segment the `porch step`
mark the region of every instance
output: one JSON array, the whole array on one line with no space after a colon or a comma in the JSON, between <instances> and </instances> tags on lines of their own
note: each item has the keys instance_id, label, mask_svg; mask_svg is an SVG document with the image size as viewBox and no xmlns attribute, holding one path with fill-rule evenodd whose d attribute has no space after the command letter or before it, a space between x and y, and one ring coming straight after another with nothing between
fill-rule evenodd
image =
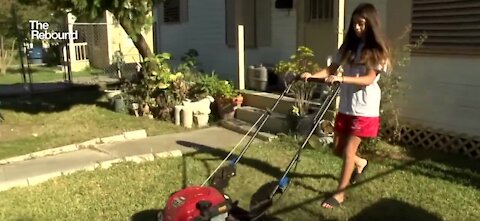
<instances>
[{"instance_id":1,"label":"porch step","mask_svg":"<svg viewBox=\"0 0 480 221\"><path fill-rule=\"evenodd\" d=\"M280 94L271 93L267 92L261 92L249 90L242 90L242 95L244 98L242 106L247 106L259 108L263 110L266 108L272 108L275 103L280 96ZM282 114L288 114L292 110L292 106L295 105L295 99L291 97L284 96L279 102L277 106L273 111ZM321 97L316 96L315 98L307 102L311 104L310 105L310 109L316 111L321 106L325 99L325 95ZM329 113L326 114L326 118L330 119L333 115L334 103L329 108Z\"/></svg>"},{"instance_id":2,"label":"porch step","mask_svg":"<svg viewBox=\"0 0 480 221\"><path fill-rule=\"evenodd\" d=\"M288 121L286 115L281 113L276 112L272 112L272 113L266 121L262 127L260 131L275 134L288 132L289 128ZM236 110L236 118L240 120L244 121L253 125L262 115L265 111L265 109L261 109L256 107L248 106L242 106ZM257 125L260 125L263 120L260 120L260 123ZM265 118L267 115L265 113Z\"/></svg>"},{"instance_id":3,"label":"porch step","mask_svg":"<svg viewBox=\"0 0 480 221\"><path fill-rule=\"evenodd\" d=\"M286 114L276 113L278 112L272 112L272 113L263 126L260 131L263 132L272 134L287 133L291 130ZM242 106L236 110L236 114L235 118L243 122L248 123L251 127L261 116L266 111L259 108L247 106ZM308 133L310 129L313 124L313 119L316 113L315 114L311 114L300 123L300 127L296 129L298 129L300 133ZM323 120L333 122L335 112L333 111L327 110ZM319 128L316 129L316 134L321 135L323 130ZM263 120L262 120L257 124L259 127Z\"/></svg>"},{"instance_id":4,"label":"porch step","mask_svg":"<svg viewBox=\"0 0 480 221\"><path fill-rule=\"evenodd\" d=\"M281 95L272 93L265 92L261 92L250 90L242 90L242 95L244 98L242 106L247 106L260 108L263 110L266 108L272 108L276 101ZM278 113L286 114L290 112L294 103L294 98L284 96L277 106L274 111Z\"/></svg>"},{"instance_id":5,"label":"porch step","mask_svg":"<svg viewBox=\"0 0 480 221\"><path fill-rule=\"evenodd\" d=\"M225 128L242 134L247 134L248 131L252 128L253 124L234 118L235 119L223 120L220 123L220 125ZM257 138L264 141L270 142L277 138L277 136L266 132L263 132L259 131L256 137ZM253 136L255 132L258 127L256 126L250 131L249 136Z\"/></svg>"}]
</instances>

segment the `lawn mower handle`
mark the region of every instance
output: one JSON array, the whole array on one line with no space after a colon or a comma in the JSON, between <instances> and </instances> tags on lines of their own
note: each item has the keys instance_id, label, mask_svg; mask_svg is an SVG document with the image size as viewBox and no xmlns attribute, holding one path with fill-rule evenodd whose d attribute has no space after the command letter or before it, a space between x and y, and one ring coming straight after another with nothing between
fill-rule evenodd
<instances>
[{"instance_id":1,"label":"lawn mower handle","mask_svg":"<svg viewBox=\"0 0 480 221\"><path fill-rule=\"evenodd\" d=\"M325 83L325 79L327 78L325 78L310 77L305 81L309 82L324 83Z\"/></svg>"},{"instance_id":2,"label":"lawn mower handle","mask_svg":"<svg viewBox=\"0 0 480 221\"><path fill-rule=\"evenodd\" d=\"M274 190L270 193L269 200L272 200L273 196L276 194L279 189L284 189L280 192L284 192L289 183L289 179L287 176L294 165L298 162L301 152L305 147L307 145L308 141L313 134L325 115L328 110L328 108L333 102L337 96L340 90L340 82L334 82L334 86L331 90L332 92L328 96L319 109L314 117L314 124L311 129L309 134L304 140L300 148L298 148L294 157L290 162L282 177L280 179Z\"/></svg>"},{"instance_id":3,"label":"lawn mower handle","mask_svg":"<svg viewBox=\"0 0 480 221\"><path fill-rule=\"evenodd\" d=\"M310 77L306 80L306 82L320 83L324 83L326 84L325 80L326 78ZM305 80L306 79L301 78L300 75L298 75L292 80L295 81L301 81L305 82ZM333 85L340 84L340 82L334 82Z\"/></svg>"}]
</instances>

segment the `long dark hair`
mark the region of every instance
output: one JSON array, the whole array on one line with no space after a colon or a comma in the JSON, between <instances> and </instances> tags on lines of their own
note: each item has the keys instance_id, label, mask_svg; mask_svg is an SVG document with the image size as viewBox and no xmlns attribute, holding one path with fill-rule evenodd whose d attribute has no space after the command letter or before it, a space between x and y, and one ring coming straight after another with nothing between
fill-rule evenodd
<instances>
[{"instance_id":1,"label":"long dark hair","mask_svg":"<svg viewBox=\"0 0 480 221\"><path fill-rule=\"evenodd\" d=\"M340 52L342 53L342 62L346 62L353 63L356 56L360 56L359 63L371 68L380 61L386 61L388 65L390 53L388 44L381 30L381 26L379 16L377 10L372 4L366 3L362 3L353 11L348 30L344 39L344 42L340 48ZM360 55L356 55L356 52L361 40L355 33L354 28L354 19L356 15L360 16L366 20L365 35L366 33L365 43L362 51Z\"/></svg>"}]
</instances>

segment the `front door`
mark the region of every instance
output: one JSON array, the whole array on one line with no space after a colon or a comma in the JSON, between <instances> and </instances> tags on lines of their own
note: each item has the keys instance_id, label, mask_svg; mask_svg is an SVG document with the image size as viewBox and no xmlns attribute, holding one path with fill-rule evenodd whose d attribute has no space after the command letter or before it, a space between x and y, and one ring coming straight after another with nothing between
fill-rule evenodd
<instances>
[{"instance_id":1,"label":"front door","mask_svg":"<svg viewBox=\"0 0 480 221\"><path fill-rule=\"evenodd\" d=\"M337 32L338 14L338 0L304 0L302 1L298 1L297 20L297 46L305 46L313 50L316 56L316 60L321 67L325 67L328 56L332 56L336 53L337 46L338 30Z\"/></svg>"}]
</instances>

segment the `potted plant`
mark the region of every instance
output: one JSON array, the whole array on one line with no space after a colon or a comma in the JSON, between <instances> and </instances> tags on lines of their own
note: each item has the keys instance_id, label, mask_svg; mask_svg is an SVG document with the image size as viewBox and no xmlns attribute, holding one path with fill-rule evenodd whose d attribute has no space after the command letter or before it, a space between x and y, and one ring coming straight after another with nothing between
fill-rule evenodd
<instances>
[{"instance_id":1,"label":"potted plant","mask_svg":"<svg viewBox=\"0 0 480 221\"><path fill-rule=\"evenodd\" d=\"M217 109L221 119L232 119L234 118L235 110L239 107L240 107L243 101L243 96L239 93L233 92L235 93L229 94L225 94L217 98L218 102L217 103Z\"/></svg>"},{"instance_id":2,"label":"potted plant","mask_svg":"<svg viewBox=\"0 0 480 221\"><path fill-rule=\"evenodd\" d=\"M287 87L287 79L294 79L304 72L308 72L312 73L320 70L320 66L314 60L315 56L312 50L304 46L300 46L294 54L287 60L282 60L274 66L274 70L281 80L284 87ZM298 81L293 83L291 90L293 96L295 100L291 111L288 116L292 127L295 131L300 121L308 117L310 104L309 102L312 98L316 88L316 84L302 81Z\"/></svg>"},{"instance_id":3,"label":"potted plant","mask_svg":"<svg viewBox=\"0 0 480 221\"><path fill-rule=\"evenodd\" d=\"M127 96L126 94L122 92L113 96L111 99L111 104L114 111L120 113L127 113L128 109L127 104L128 106Z\"/></svg>"},{"instance_id":4,"label":"potted plant","mask_svg":"<svg viewBox=\"0 0 480 221\"><path fill-rule=\"evenodd\" d=\"M221 119L230 119L234 117L235 110L243 103L243 96L236 90L231 82L227 80L222 80L213 72L209 74L200 75L194 87L195 94L203 97L207 95L211 96L216 100L212 103L217 111L217 113Z\"/></svg>"},{"instance_id":5,"label":"potted plant","mask_svg":"<svg viewBox=\"0 0 480 221\"><path fill-rule=\"evenodd\" d=\"M144 67L141 74L143 77L137 84L126 84L126 86L130 95L135 98L135 103L139 104L139 109L143 115L147 115L151 118L156 118L162 120L173 121L174 117L174 107L185 101L189 97L191 82L187 81L183 73L178 71L174 71L168 62L172 56L168 53L162 53L152 57L146 58L143 63ZM154 64L159 67L155 70L149 66Z\"/></svg>"}]
</instances>

